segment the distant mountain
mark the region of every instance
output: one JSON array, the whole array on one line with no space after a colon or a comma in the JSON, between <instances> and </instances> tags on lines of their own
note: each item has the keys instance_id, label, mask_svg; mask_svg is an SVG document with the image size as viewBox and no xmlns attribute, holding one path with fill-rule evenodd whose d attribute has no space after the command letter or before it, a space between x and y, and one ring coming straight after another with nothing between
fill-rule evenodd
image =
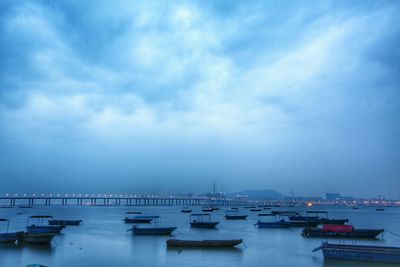
<instances>
[{"instance_id":1,"label":"distant mountain","mask_svg":"<svg viewBox=\"0 0 400 267\"><path fill-rule=\"evenodd\" d=\"M267 189L265 190L245 190L238 192L228 193L225 195L229 198L235 198L239 195L240 196L246 196L250 199L259 200L281 200L285 198L286 196L274 190Z\"/></svg>"}]
</instances>

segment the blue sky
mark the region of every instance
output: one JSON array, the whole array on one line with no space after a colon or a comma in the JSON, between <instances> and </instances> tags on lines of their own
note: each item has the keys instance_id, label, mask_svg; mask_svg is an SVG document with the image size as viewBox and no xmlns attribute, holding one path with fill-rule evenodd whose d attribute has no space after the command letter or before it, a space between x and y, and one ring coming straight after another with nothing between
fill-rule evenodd
<instances>
[{"instance_id":1,"label":"blue sky","mask_svg":"<svg viewBox=\"0 0 400 267\"><path fill-rule=\"evenodd\" d=\"M273 188L285 194L318 195L333 191L362 196L384 195L399 198L400 176L400 1L124 1L1 1L0 6L0 164L1 192L202 192L210 189L214 180L220 190L231 191L252 188Z\"/></svg>"}]
</instances>

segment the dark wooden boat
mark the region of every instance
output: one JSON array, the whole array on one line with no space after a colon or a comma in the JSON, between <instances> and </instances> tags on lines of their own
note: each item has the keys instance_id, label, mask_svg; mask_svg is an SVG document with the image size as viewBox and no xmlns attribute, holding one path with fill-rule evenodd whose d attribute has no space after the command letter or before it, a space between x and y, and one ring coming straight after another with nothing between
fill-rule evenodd
<instances>
[{"instance_id":1,"label":"dark wooden boat","mask_svg":"<svg viewBox=\"0 0 400 267\"><path fill-rule=\"evenodd\" d=\"M273 211L275 210L271 211L271 213L275 215L286 216L296 216L301 215L297 212L293 211Z\"/></svg>"},{"instance_id":2,"label":"dark wooden boat","mask_svg":"<svg viewBox=\"0 0 400 267\"><path fill-rule=\"evenodd\" d=\"M9 232L9 225L10 223L8 219L0 218L0 222L3 222L7 224L6 228L6 232L2 233L0 233L0 243L14 243L17 241L21 240L24 234L24 232L23 231L13 232Z\"/></svg>"},{"instance_id":3,"label":"dark wooden boat","mask_svg":"<svg viewBox=\"0 0 400 267\"><path fill-rule=\"evenodd\" d=\"M323 252L324 258L329 259L351 260L360 261L365 261L387 263L395 263L400 264L400 247L373 246L353 245L331 244L324 242L321 246L313 250L313 252L320 250Z\"/></svg>"},{"instance_id":4,"label":"dark wooden boat","mask_svg":"<svg viewBox=\"0 0 400 267\"><path fill-rule=\"evenodd\" d=\"M52 233L57 234L61 232L61 230L65 228L65 226L51 226L35 225L31 225L26 227L28 233Z\"/></svg>"},{"instance_id":5,"label":"dark wooden boat","mask_svg":"<svg viewBox=\"0 0 400 267\"><path fill-rule=\"evenodd\" d=\"M131 230L133 234L138 235L169 235L178 227L142 227L134 226Z\"/></svg>"},{"instance_id":6,"label":"dark wooden boat","mask_svg":"<svg viewBox=\"0 0 400 267\"><path fill-rule=\"evenodd\" d=\"M357 206L352 206L352 209L359 209L359 207Z\"/></svg>"},{"instance_id":7,"label":"dark wooden boat","mask_svg":"<svg viewBox=\"0 0 400 267\"><path fill-rule=\"evenodd\" d=\"M331 219L326 217L326 218L318 216L304 216L298 215L296 216L289 216L289 220L291 221L295 221L299 222L302 221L309 222L313 222L321 224L344 224L349 221L347 220L349 219ZM307 214L324 214L327 216L328 212L326 211L307 211Z\"/></svg>"},{"instance_id":8,"label":"dark wooden boat","mask_svg":"<svg viewBox=\"0 0 400 267\"><path fill-rule=\"evenodd\" d=\"M141 214L141 212L125 212L126 215L124 219L125 223L151 223L154 218L154 216L148 216L140 215L134 216L132 217L131 215Z\"/></svg>"},{"instance_id":9,"label":"dark wooden boat","mask_svg":"<svg viewBox=\"0 0 400 267\"><path fill-rule=\"evenodd\" d=\"M189 240L171 239L166 240L168 248L169 247L176 247L207 248L226 248L233 247L242 243L243 241L242 239L224 240Z\"/></svg>"},{"instance_id":10,"label":"dark wooden boat","mask_svg":"<svg viewBox=\"0 0 400 267\"><path fill-rule=\"evenodd\" d=\"M253 212L259 212L263 210L260 208L253 208L249 210Z\"/></svg>"},{"instance_id":11,"label":"dark wooden boat","mask_svg":"<svg viewBox=\"0 0 400 267\"><path fill-rule=\"evenodd\" d=\"M188 207L183 207L181 210L182 213L191 213L192 211L193 210Z\"/></svg>"},{"instance_id":12,"label":"dark wooden boat","mask_svg":"<svg viewBox=\"0 0 400 267\"><path fill-rule=\"evenodd\" d=\"M49 244L52 240L56 234L54 233L25 233L25 234L23 237L23 241L24 243L37 244Z\"/></svg>"},{"instance_id":13,"label":"dark wooden boat","mask_svg":"<svg viewBox=\"0 0 400 267\"><path fill-rule=\"evenodd\" d=\"M201 211L206 212L211 212L215 210L211 207L205 207L201 209L203 210Z\"/></svg>"},{"instance_id":14,"label":"dark wooden boat","mask_svg":"<svg viewBox=\"0 0 400 267\"><path fill-rule=\"evenodd\" d=\"M243 220L247 218L248 216L249 215L242 214L238 214L240 213L236 210L227 210L225 214L225 219L230 220Z\"/></svg>"},{"instance_id":15,"label":"dark wooden boat","mask_svg":"<svg viewBox=\"0 0 400 267\"><path fill-rule=\"evenodd\" d=\"M384 229L356 229L351 226L353 225L323 225L323 228L304 228L301 235L304 237L314 237L335 238L375 238L384 232Z\"/></svg>"},{"instance_id":16,"label":"dark wooden boat","mask_svg":"<svg viewBox=\"0 0 400 267\"><path fill-rule=\"evenodd\" d=\"M209 214L191 214L190 217L190 223L191 227L198 228L214 228L220 223L218 222L211 221L211 215Z\"/></svg>"},{"instance_id":17,"label":"dark wooden boat","mask_svg":"<svg viewBox=\"0 0 400 267\"><path fill-rule=\"evenodd\" d=\"M376 208L376 211L384 211L386 209L382 208Z\"/></svg>"},{"instance_id":18,"label":"dark wooden boat","mask_svg":"<svg viewBox=\"0 0 400 267\"><path fill-rule=\"evenodd\" d=\"M258 226L258 228L286 228L290 227L290 225L287 221L283 220L285 219L277 220L277 215L275 214L270 214L266 213L268 214L259 214L258 216L258 220L256 224L254 224ZM272 221L262 221L262 218L274 218L274 220Z\"/></svg>"},{"instance_id":19,"label":"dark wooden boat","mask_svg":"<svg viewBox=\"0 0 400 267\"><path fill-rule=\"evenodd\" d=\"M61 225L44 225L45 220L49 221L48 220L53 218L52 216L44 215L34 215L36 216L32 216L28 217L27 221L27 225L26 230L27 228L27 233L44 234L46 233L51 234L57 234L61 232L61 230L65 228L65 226ZM35 219L37 220L37 224L30 224L30 220L33 220L31 219Z\"/></svg>"},{"instance_id":20,"label":"dark wooden boat","mask_svg":"<svg viewBox=\"0 0 400 267\"><path fill-rule=\"evenodd\" d=\"M57 219L53 220L50 220L48 221L49 225L53 225L66 226L78 226L83 221L81 220L64 220Z\"/></svg>"},{"instance_id":21,"label":"dark wooden boat","mask_svg":"<svg viewBox=\"0 0 400 267\"><path fill-rule=\"evenodd\" d=\"M157 216L152 216L148 218L154 219L153 220L153 225L149 227L145 227L133 226L134 227L130 229L127 231L132 231L133 234L138 235L169 235L177 228L175 227L162 227L158 226L158 219L161 217Z\"/></svg>"}]
</instances>

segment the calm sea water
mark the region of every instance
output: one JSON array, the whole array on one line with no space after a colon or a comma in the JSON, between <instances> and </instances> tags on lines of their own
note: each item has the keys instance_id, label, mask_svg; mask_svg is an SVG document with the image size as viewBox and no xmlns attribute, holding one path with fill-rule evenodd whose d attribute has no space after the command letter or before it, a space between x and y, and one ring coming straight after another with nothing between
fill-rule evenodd
<instances>
[{"instance_id":1,"label":"calm sea water","mask_svg":"<svg viewBox=\"0 0 400 267\"><path fill-rule=\"evenodd\" d=\"M318 238L314 239L307 239L300 236L301 228L285 229L258 229L253 225L257 219L256 213L243 209L242 212L249 214L248 219L243 221L227 221L223 218L226 207L213 212L213 220L221 221L217 229L192 229L189 225L189 215L180 212L180 207L134 207L68 206L64 207L52 206L45 206L28 209L17 208L7 209L0 209L0 217L5 217L11 220L11 230L23 230L26 225L27 217L31 215L50 215L62 219L83 219L82 225L75 227L71 226L63 230L63 233L55 237L51 246L39 246L25 245L21 247L11 246L0 246L0 266L26 266L27 264L38 263L50 266L171 266L177 267L190 266L340 266L386 266L382 264L324 260L321 251L313 253L312 249L319 246L322 240ZM181 251L174 249L167 249L165 241L172 236L135 236L126 231L130 226L123 222L125 211L141 211L146 215L161 215L160 225L178 227L171 238L194 239L226 239L243 238L245 244L233 249L212 250L202 249L185 249ZM362 207L358 210L354 210L348 207L330 207L312 207L316 210L327 210L331 218L349 218L354 227L363 228L383 228L396 233L400 233L400 208L388 208L383 212L377 212L374 208ZM400 246L400 238L386 232L382 239L374 241L357 241L357 244L368 244ZM193 207L193 211L200 211L201 207ZM290 209L295 210L308 209L295 207ZM0 225L0 231L4 231L4 225ZM343 240L332 240L332 242L343 242ZM352 244L351 240L345 244Z\"/></svg>"}]
</instances>

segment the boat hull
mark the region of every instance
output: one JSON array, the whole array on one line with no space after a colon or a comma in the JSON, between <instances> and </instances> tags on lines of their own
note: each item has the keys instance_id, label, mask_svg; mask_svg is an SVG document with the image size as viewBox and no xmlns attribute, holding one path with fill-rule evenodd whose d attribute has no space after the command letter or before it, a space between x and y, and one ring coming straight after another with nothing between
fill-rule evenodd
<instances>
[{"instance_id":1,"label":"boat hull","mask_svg":"<svg viewBox=\"0 0 400 267\"><path fill-rule=\"evenodd\" d=\"M20 240L23 239L24 232L20 231L22 232L3 233L0 234L0 243L15 243L15 242Z\"/></svg>"},{"instance_id":2,"label":"boat hull","mask_svg":"<svg viewBox=\"0 0 400 267\"><path fill-rule=\"evenodd\" d=\"M56 234L48 233L26 233L23 238L23 242L25 243L34 244L49 244L52 240Z\"/></svg>"},{"instance_id":3,"label":"boat hull","mask_svg":"<svg viewBox=\"0 0 400 267\"><path fill-rule=\"evenodd\" d=\"M60 233L61 230L65 228L65 226L40 226L32 225L26 227L28 233L35 233L42 234L40 233L56 234Z\"/></svg>"},{"instance_id":4,"label":"boat hull","mask_svg":"<svg viewBox=\"0 0 400 267\"><path fill-rule=\"evenodd\" d=\"M243 220L247 218L249 216L247 215L225 215L225 219L230 220Z\"/></svg>"},{"instance_id":5,"label":"boat hull","mask_svg":"<svg viewBox=\"0 0 400 267\"><path fill-rule=\"evenodd\" d=\"M192 222L190 223L191 227L196 228L214 228L220 223L218 222Z\"/></svg>"},{"instance_id":6,"label":"boat hull","mask_svg":"<svg viewBox=\"0 0 400 267\"><path fill-rule=\"evenodd\" d=\"M149 223L153 220L149 218L126 218L124 219L125 223Z\"/></svg>"},{"instance_id":7,"label":"boat hull","mask_svg":"<svg viewBox=\"0 0 400 267\"><path fill-rule=\"evenodd\" d=\"M167 240L167 246L170 247L179 247L200 248L227 248L236 246L243 242L243 240L241 239L229 240L184 240L174 239L171 239Z\"/></svg>"},{"instance_id":8,"label":"boat hull","mask_svg":"<svg viewBox=\"0 0 400 267\"><path fill-rule=\"evenodd\" d=\"M49 225L66 226L75 226L79 225L82 221L83 220L50 220L48 221Z\"/></svg>"},{"instance_id":9,"label":"boat hull","mask_svg":"<svg viewBox=\"0 0 400 267\"><path fill-rule=\"evenodd\" d=\"M290 226L291 225L287 223L289 222L282 221L279 221L275 222L257 222L258 228L289 228Z\"/></svg>"},{"instance_id":10,"label":"boat hull","mask_svg":"<svg viewBox=\"0 0 400 267\"><path fill-rule=\"evenodd\" d=\"M132 230L133 234L138 235L169 235L177 228L175 227L148 227L144 228L134 227Z\"/></svg>"},{"instance_id":11,"label":"boat hull","mask_svg":"<svg viewBox=\"0 0 400 267\"><path fill-rule=\"evenodd\" d=\"M302 234L300 234L304 237L315 237L336 238L368 238L372 239L383 233L385 231L382 229L354 229L353 231L349 232L343 232L325 231L321 229L315 228L304 228Z\"/></svg>"},{"instance_id":12,"label":"boat hull","mask_svg":"<svg viewBox=\"0 0 400 267\"><path fill-rule=\"evenodd\" d=\"M346 245L332 244L324 243L320 248L323 252L324 258L329 259L351 260L360 261L366 261L388 263L400 263L400 248L398 247L367 246L353 245Z\"/></svg>"}]
</instances>

